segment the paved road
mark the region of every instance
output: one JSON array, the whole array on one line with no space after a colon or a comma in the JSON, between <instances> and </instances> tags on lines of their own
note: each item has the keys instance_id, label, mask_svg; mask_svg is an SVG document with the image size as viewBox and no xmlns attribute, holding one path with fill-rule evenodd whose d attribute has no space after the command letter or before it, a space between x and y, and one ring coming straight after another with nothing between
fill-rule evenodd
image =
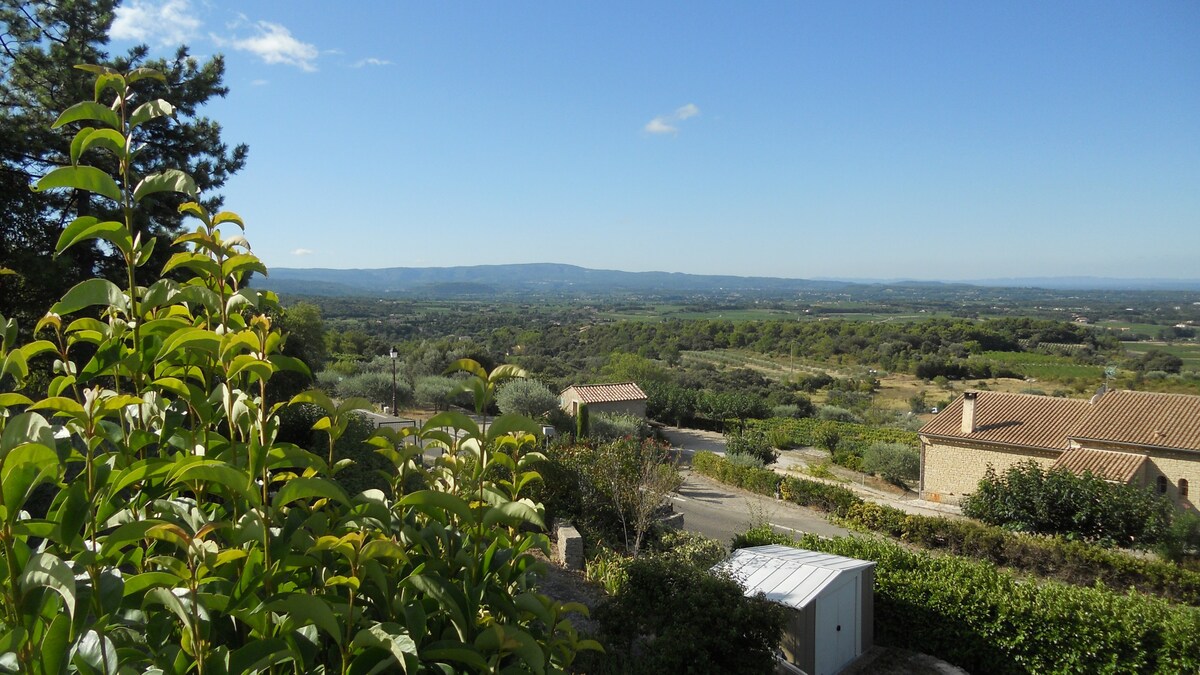
<instances>
[{"instance_id":1,"label":"paved road","mask_svg":"<svg viewBox=\"0 0 1200 675\"><path fill-rule=\"evenodd\" d=\"M744 532L753 525L768 521L777 531L790 534L809 532L829 537L846 535L848 530L829 523L823 514L814 510L751 493L713 481L699 474L684 471L685 480L677 496L673 497L675 510L684 514L684 528L718 540L728 545L735 535Z\"/></svg>"}]
</instances>

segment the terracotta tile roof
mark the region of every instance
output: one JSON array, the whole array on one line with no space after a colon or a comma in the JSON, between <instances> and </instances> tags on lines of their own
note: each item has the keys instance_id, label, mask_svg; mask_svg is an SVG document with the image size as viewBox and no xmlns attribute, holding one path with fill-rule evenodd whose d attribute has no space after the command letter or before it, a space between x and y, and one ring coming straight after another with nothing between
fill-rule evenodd
<instances>
[{"instance_id":1,"label":"terracotta tile roof","mask_svg":"<svg viewBox=\"0 0 1200 675\"><path fill-rule=\"evenodd\" d=\"M1066 450L1068 446L1067 437L1092 406L1086 401L1035 395L980 391L975 406L975 432L966 434L962 431L963 397L958 398L938 414L919 431L922 436L952 438L1000 444L1060 450Z\"/></svg>"},{"instance_id":2,"label":"terracotta tile roof","mask_svg":"<svg viewBox=\"0 0 1200 675\"><path fill-rule=\"evenodd\" d=\"M647 396L636 383L632 382L619 383L580 385L573 385L564 390L563 394L573 389L584 403L596 403L645 400Z\"/></svg>"},{"instance_id":3,"label":"terracotta tile roof","mask_svg":"<svg viewBox=\"0 0 1200 675\"><path fill-rule=\"evenodd\" d=\"M1126 484L1131 482L1147 458L1143 455L1113 451L1089 449L1072 449L1062 453L1052 466L1052 469L1062 468L1076 474L1088 472L1106 480Z\"/></svg>"},{"instance_id":4,"label":"terracotta tile roof","mask_svg":"<svg viewBox=\"0 0 1200 675\"><path fill-rule=\"evenodd\" d=\"M1116 390L1103 394L1086 416L1071 430L1070 437L1074 439L1103 441L1138 446L1165 447L1200 451L1200 396Z\"/></svg>"}]
</instances>

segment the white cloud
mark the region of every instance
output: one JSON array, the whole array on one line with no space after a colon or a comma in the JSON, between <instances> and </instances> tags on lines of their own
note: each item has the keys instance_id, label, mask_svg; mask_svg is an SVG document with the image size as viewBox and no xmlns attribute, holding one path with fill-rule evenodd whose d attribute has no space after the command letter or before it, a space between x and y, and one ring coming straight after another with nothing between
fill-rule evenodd
<instances>
[{"instance_id":1,"label":"white cloud","mask_svg":"<svg viewBox=\"0 0 1200 675\"><path fill-rule=\"evenodd\" d=\"M172 45L184 42L193 36L201 24L200 19L195 16L188 0L134 0L128 4L115 8L115 15L110 31L112 39L151 42L161 45Z\"/></svg>"},{"instance_id":2,"label":"white cloud","mask_svg":"<svg viewBox=\"0 0 1200 675\"><path fill-rule=\"evenodd\" d=\"M253 86L264 86L270 83L265 79L254 79L249 83Z\"/></svg>"},{"instance_id":3,"label":"white cloud","mask_svg":"<svg viewBox=\"0 0 1200 675\"><path fill-rule=\"evenodd\" d=\"M665 117L656 117L646 124L644 128L645 132L656 134L671 133L675 133L679 130L674 126L666 121Z\"/></svg>"},{"instance_id":4,"label":"white cloud","mask_svg":"<svg viewBox=\"0 0 1200 675\"><path fill-rule=\"evenodd\" d=\"M316 71L315 61L320 53L314 45L297 40L285 26L265 21L259 21L254 25L258 35L248 38L225 41L214 35L213 39L220 45L226 44L237 50L247 51L256 55L268 64L279 64L292 65L308 72Z\"/></svg>"},{"instance_id":5,"label":"white cloud","mask_svg":"<svg viewBox=\"0 0 1200 675\"><path fill-rule=\"evenodd\" d=\"M353 68L360 68L364 66L382 66L393 65L393 61L372 57L362 59L353 64Z\"/></svg>"},{"instance_id":6,"label":"white cloud","mask_svg":"<svg viewBox=\"0 0 1200 675\"><path fill-rule=\"evenodd\" d=\"M689 103L678 108L671 114L658 116L654 118L644 126L644 131L653 134L678 134L678 123L700 114L700 109L695 104Z\"/></svg>"},{"instance_id":7,"label":"white cloud","mask_svg":"<svg viewBox=\"0 0 1200 675\"><path fill-rule=\"evenodd\" d=\"M292 255L297 256L305 256L314 253L314 251L310 249L304 248L297 248L292 251Z\"/></svg>"}]
</instances>

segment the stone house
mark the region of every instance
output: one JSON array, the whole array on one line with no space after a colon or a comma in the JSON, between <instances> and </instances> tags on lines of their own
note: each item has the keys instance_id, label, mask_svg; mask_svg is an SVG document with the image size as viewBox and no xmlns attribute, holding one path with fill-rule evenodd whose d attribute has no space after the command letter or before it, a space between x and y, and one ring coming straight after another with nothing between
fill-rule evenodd
<instances>
[{"instance_id":1,"label":"stone house","mask_svg":"<svg viewBox=\"0 0 1200 675\"><path fill-rule=\"evenodd\" d=\"M974 490L989 464L1000 474L1016 463L1032 460L1046 468L1061 467L1077 473L1088 471L1109 481L1150 487L1172 498L1182 508L1196 508L1199 502L1188 486L1200 479L1200 396L1115 390L1099 394L1088 401L1035 395L968 390L920 430L921 448L920 494L923 499L954 504Z\"/></svg>"},{"instance_id":2,"label":"stone house","mask_svg":"<svg viewBox=\"0 0 1200 675\"><path fill-rule=\"evenodd\" d=\"M587 404L589 413L619 413L645 418L647 396L635 382L626 382L622 383L572 385L563 390L559 396L559 406L574 417L581 403Z\"/></svg>"}]
</instances>

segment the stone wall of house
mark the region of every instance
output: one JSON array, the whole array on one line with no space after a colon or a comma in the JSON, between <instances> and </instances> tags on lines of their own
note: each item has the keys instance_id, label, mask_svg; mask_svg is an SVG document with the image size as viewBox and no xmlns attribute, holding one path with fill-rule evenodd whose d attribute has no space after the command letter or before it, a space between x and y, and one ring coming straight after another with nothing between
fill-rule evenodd
<instances>
[{"instance_id":1,"label":"stone wall of house","mask_svg":"<svg viewBox=\"0 0 1200 675\"><path fill-rule=\"evenodd\" d=\"M922 436L921 461L921 499L950 504L959 504L963 496L975 491L989 464L1000 474L1015 464L1032 459L1047 469L1059 457L1061 451L1014 448L1004 449L992 445L964 443L952 445L943 440L936 443Z\"/></svg>"},{"instance_id":2,"label":"stone wall of house","mask_svg":"<svg viewBox=\"0 0 1200 675\"><path fill-rule=\"evenodd\" d=\"M1090 441L1083 443L1072 440L1071 444L1072 448L1084 447L1090 449L1108 450L1147 455L1149 460L1133 482L1159 491L1161 485L1159 476L1166 478L1165 493L1173 502L1183 508L1194 509L1200 507L1200 495L1196 494L1200 487L1200 453L1184 450L1158 449Z\"/></svg>"}]
</instances>

